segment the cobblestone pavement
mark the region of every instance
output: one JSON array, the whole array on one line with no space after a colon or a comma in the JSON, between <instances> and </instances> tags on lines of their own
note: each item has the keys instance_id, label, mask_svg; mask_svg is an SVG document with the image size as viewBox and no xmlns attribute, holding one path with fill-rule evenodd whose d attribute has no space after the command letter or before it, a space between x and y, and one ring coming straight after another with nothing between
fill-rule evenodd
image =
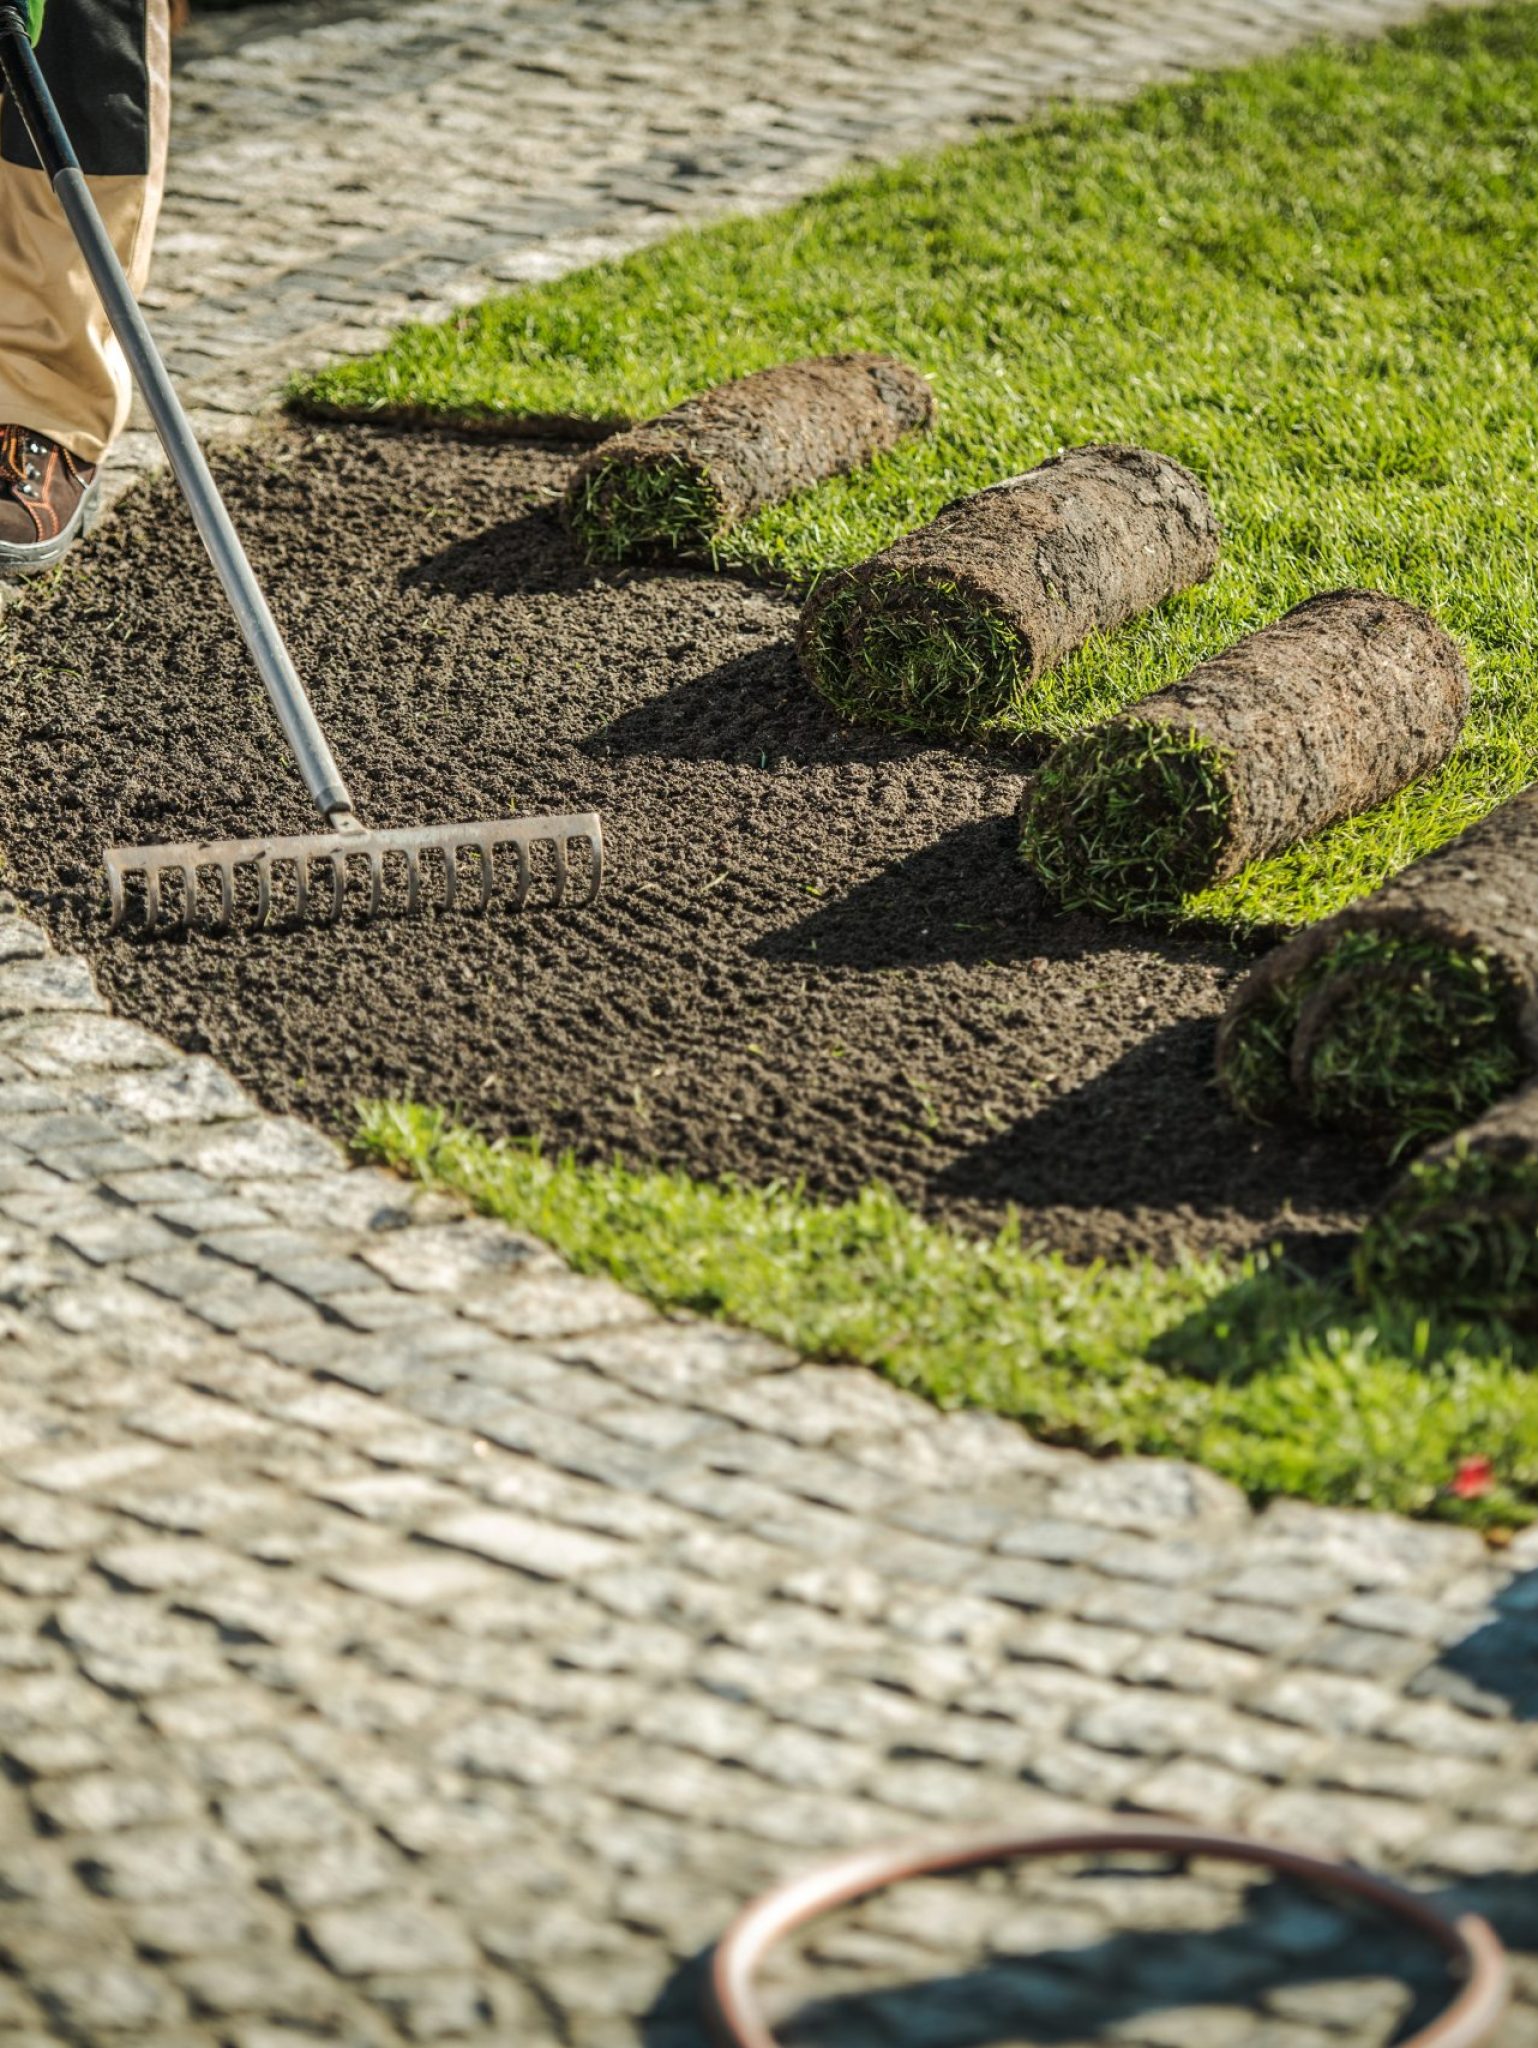
<instances>
[{"instance_id":1,"label":"cobblestone pavement","mask_svg":"<svg viewBox=\"0 0 1538 2048\"><path fill-rule=\"evenodd\" d=\"M1050 1825L1126 1810L1248 1828L1347 1852L1491 1912L1522 1954L1505 2048L1538 2044L1537 1535L1495 1555L1469 1533L1283 1503L1256 1517L1228 1487L1189 1468L1052 1453L995 1419L941 1416L863 1373L807 1366L763 1340L657 1314L528 1241L343 1159L310 1129L266 1116L222 1071L106 1014L87 969L0 907L0 2048L256 2048L471 2040L568 2048L697 2048L695 1959L744 1896L825 1849L968 1818ZM775 204L855 159L1009 119L1053 91L1119 91L1138 78L1273 47L1316 25L1369 30L1421 11L1403 0L1057 4L617 0L607 6L431 4L343 11L296 5L201 21L182 50L176 152L153 306L203 420L238 429L296 363L374 344L387 325L724 209ZM1202 1874L1155 1883L1127 1870L917 1886L834 1921L788 1960L776 1989L802 2040L852 2048L1108 2039L1136 2048L1313 2048L1387 2040L1406 2007L1396 1959L1320 1906Z\"/></svg>"},{"instance_id":2,"label":"cobblestone pavement","mask_svg":"<svg viewBox=\"0 0 1538 2048\"><path fill-rule=\"evenodd\" d=\"M1121 96L1142 82L1277 51L1313 33L1370 34L1425 14L1425 0L907 0L431 0L352 7L285 1L202 19L178 50L171 171L148 305L204 431L239 431L296 368L375 348L401 320L436 318L498 289L637 246L686 222L783 204L853 163L973 136L981 126L1019 119L1053 96ZM157 456L153 436L139 430L124 442L112 479L119 490Z\"/></svg>"},{"instance_id":3,"label":"cobblestone pavement","mask_svg":"<svg viewBox=\"0 0 1538 2048\"><path fill-rule=\"evenodd\" d=\"M1484 1905L1520 1943L1538 1940L1538 1803L1531 1774L1538 1707L1538 1531L1493 1554L1475 1533L1284 1503L1256 1517L1229 1486L1186 1466L1051 1452L997 1418L941 1415L864 1372L806 1365L763 1339L657 1314L602 1280L576 1278L545 1248L341 1157L306 1126L265 1116L219 1068L106 1013L83 961L50 955L38 927L0 906L0 1752L0 2048L51 2042L252 2048L461 2040L591 2048L697 2048L692 1959L754 1887L832 1847L966 1819L1058 1825L1118 1810L1192 1818L1337 1848ZM1316 1907L1201 1881L1053 1876L1037 1886L928 1885L879 1903L822 1934L781 1984L786 2001L816 1995L838 2047L1014 2039L1000 2013L1048 2015L1051 2040L1303 2048L1386 2039L1405 1996L1354 1935ZM1082 2016L1112 1983L1121 2002L1105 2035ZM1525 2007L1502 2038L1538 2044L1538 2006ZM905 1974L940 1978L922 1997L891 1997Z\"/></svg>"}]
</instances>

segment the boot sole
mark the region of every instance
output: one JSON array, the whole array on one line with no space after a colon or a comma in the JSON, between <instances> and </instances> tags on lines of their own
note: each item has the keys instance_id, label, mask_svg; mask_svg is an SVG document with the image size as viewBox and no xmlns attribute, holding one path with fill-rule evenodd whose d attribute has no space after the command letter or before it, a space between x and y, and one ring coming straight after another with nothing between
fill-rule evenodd
<instances>
[{"instance_id":1,"label":"boot sole","mask_svg":"<svg viewBox=\"0 0 1538 2048\"><path fill-rule=\"evenodd\" d=\"M39 573L55 566L76 542L92 529L99 515L99 497L102 479L99 473L86 488L72 517L59 534L45 541L29 544L0 542L0 576L21 576Z\"/></svg>"}]
</instances>

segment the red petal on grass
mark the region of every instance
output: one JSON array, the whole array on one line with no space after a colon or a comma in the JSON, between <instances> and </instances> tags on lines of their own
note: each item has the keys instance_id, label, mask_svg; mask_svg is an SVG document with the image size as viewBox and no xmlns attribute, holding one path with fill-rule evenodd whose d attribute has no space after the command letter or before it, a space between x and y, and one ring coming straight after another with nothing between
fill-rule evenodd
<instances>
[{"instance_id":1,"label":"red petal on grass","mask_svg":"<svg viewBox=\"0 0 1538 2048\"><path fill-rule=\"evenodd\" d=\"M1484 1456L1473 1456L1461 1461L1447 1490L1453 1496L1462 1499L1473 1499L1483 1497L1494 1490L1495 1470L1492 1460Z\"/></svg>"}]
</instances>

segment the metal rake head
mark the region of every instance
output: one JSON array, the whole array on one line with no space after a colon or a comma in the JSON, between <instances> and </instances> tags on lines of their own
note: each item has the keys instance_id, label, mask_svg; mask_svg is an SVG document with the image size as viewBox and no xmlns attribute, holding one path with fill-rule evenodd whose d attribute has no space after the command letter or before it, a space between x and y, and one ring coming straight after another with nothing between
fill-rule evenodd
<instances>
[{"instance_id":1,"label":"metal rake head","mask_svg":"<svg viewBox=\"0 0 1538 2048\"><path fill-rule=\"evenodd\" d=\"M428 890L436 881L439 908L485 911L504 886L519 909L537 887L543 900L582 908L596 899L602 883L603 845L600 817L592 812L376 831L356 827L306 835L111 848L105 854L112 933L129 923L131 908L141 908L140 924L146 935L173 936L203 923L199 914L208 876L214 892L205 929L217 934L228 931L236 914L238 868L255 869L254 926L260 930L277 915L335 924L345 907L350 879L364 885L364 916L376 916L405 889L401 906L408 915L424 912ZM572 843L583 847L582 872L573 877ZM313 870L319 864L325 875L317 888ZM164 886L167 876L177 880L169 896ZM142 891L131 879L143 875Z\"/></svg>"}]
</instances>

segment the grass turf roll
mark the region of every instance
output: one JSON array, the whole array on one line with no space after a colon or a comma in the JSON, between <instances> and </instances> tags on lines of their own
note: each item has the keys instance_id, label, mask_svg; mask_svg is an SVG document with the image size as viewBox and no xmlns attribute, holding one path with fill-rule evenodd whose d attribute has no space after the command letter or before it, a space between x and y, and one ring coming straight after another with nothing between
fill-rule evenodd
<instances>
[{"instance_id":1,"label":"grass turf roll","mask_svg":"<svg viewBox=\"0 0 1538 2048\"><path fill-rule=\"evenodd\" d=\"M1060 746L1031 782L1021 803L1021 851L1062 904L1116 917L1157 919L1177 912L1184 896L1230 879L1254 860L1280 851L1339 819L1369 809L1444 761L1459 737L1469 706L1469 678L1457 645L1423 610L1381 593L1346 590L1316 596L1199 666L1188 677Z\"/></svg>"},{"instance_id":2,"label":"grass turf roll","mask_svg":"<svg viewBox=\"0 0 1538 2048\"><path fill-rule=\"evenodd\" d=\"M1219 528L1202 485L1177 462L1139 447L1095 445L1071 449L1023 475L951 503L931 522L868 559L823 577L804 605L796 640L801 663L812 685L843 715L895 729L944 736L984 734L1006 717L1027 731L1057 734L1064 715L1039 680L1097 631L1108 631L1212 573L1218 557Z\"/></svg>"},{"instance_id":3,"label":"grass turf roll","mask_svg":"<svg viewBox=\"0 0 1538 2048\"><path fill-rule=\"evenodd\" d=\"M1410 1301L1456 1315L1480 1319L1495 1316L1527 1328L1538 1327L1538 1086L1530 1086L1498 1103L1475 1123L1432 1148L1408 1168L1364 1231L1354 1264L1359 1287L1366 1296Z\"/></svg>"},{"instance_id":4,"label":"grass turf roll","mask_svg":"<svg viewBox=\"0 0 1538 2048\"><path fill-rule=\"evenodd\" d=\"M723 384L607 439L580 463L565 498L567 522L592 556L613 560L636 555L698 552L753 513L819 481L861 466L933 420L936 400L921 373L891 357L866 352L811 358L774 367Z\"/></svg>"},{"instance_id":5,"label":"grass turf roll","mask_svg":"<svg viewBox=\"0 0 1538 2048\"><path fill-rule=\"evenodd\" d=\"M1533 784L1447 844L1416 861L1375 892L1306 930L1265 957L1236 990L1218 1027L1219 1080L1236 1109L1262 1123L1295 1114L1319 1124L1362 1131L1388 1142L1394 1153L1458 1130L1538 1069L1538 784Z\"/></svg>"}]
</instances>

